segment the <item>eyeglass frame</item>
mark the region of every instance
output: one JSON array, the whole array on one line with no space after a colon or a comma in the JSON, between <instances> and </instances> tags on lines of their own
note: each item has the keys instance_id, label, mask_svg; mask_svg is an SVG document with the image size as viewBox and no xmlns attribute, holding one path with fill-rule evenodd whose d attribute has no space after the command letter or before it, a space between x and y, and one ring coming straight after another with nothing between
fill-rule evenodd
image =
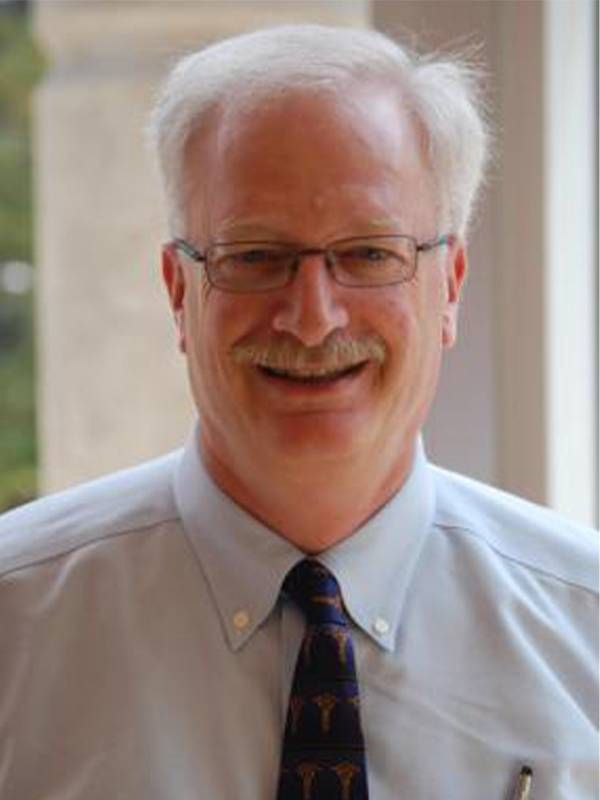
<instances>
[{"instance_id":1,"label":"eyeglass frame","mask_svg":"<svg viewBox=\"0 0 600 800\"><path fill-rule=\"evenodd\" d=\"M406 283L413 279L418 269L418 256L420 252L426 252L444 245L453 246L457 237L453 234L444 234L434 239L419 243L415 236L404 234L376 234L378 235L357 236L336 240L321 248L297 248L287 243L263 240L243 240L228 242L214 242L206 247L203 253L184 239L177 237L171 240L171 244L192 260L198 263L204 263L207 280L212 287L226 292L240 294L251 294L278 290L288 286L293 282L302 257L310 255L324 255L326 267L335 282L347 288L359 288L363 289L378 288ZM330 252L331 247L348 242L392 238L407 239L413 242L415 251L414 268L409 277L382 284L346 284L339 281L331 267L336 265L331 259ZM212 248L220 246L245 245L249 244L286 246L290 248L290 255L294 256L287 281L279 286L256 289L236 289L222 286L214 282L209 269L209 252Z\"/></svg>"}]
</instances>

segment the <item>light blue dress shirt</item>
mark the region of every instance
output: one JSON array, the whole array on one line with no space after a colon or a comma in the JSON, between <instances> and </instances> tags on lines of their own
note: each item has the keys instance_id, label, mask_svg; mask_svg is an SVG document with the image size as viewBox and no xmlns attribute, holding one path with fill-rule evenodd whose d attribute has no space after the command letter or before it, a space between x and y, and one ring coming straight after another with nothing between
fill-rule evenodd
<instances>
[{"instance_id":1,"label":"light blue dress shirt","mask_svg":"<svg viewBox=\"0 0 600 800\"><path fill-rule=\"evenodd\" d=\"M20 508L0 519L0 798L12 800L273 800L276 789L283 729L293 671L304 628L302 616L279 592L286 573L304 554L236 505L214 485L201 464L195 432L183 451ZM339 581L351 623L356 656L372 800L510 800L521 764L533 767L532 800L594 800L597 796L597 645L598 555L596 535L536 506L428 464L420 447L405 486L353 535L320 556Z\"/></svg>"}]
</instances>

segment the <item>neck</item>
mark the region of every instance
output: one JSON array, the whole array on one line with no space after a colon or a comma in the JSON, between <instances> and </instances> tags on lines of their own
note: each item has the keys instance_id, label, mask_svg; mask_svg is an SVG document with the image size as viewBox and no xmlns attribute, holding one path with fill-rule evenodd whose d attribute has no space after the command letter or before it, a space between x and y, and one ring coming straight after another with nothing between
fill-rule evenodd
<instances>
[{"instance_id":1,"label":"neck","mask_svg":"<svg viewBox=\"0 0 600 800\"><path fill-rule=\"evenodd\" d=\"M360 459L360 464L353 461L330 461L304 468L284 462L257 464L256 459L246 465L228 460L219 459L206 442L202 442L203 461L207 470L220 489L251 514L307 554L315 555L328 549L352 534L396 493L408 477L413 462L415 443L413 439L394 459L381 459L381 453ZM234 462L236 469L229 467Z\"/></svg>"}]
</instances>

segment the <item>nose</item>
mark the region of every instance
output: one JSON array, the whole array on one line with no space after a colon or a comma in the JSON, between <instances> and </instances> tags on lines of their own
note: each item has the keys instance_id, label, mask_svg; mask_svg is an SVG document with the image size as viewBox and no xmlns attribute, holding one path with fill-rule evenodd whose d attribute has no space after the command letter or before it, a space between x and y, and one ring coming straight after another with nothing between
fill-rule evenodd
<instances>
[{"instance_id":1,"label":"nose","mask_svg":"<svg viewBox=\"0 0 600 800\"><path fill-rule=\"evenodd\" d=\"M320 254L307 254L302 257L293 282L282 290L282 301L273 318L272 325L275 331L290 333L307 347L319 346L331 332L347 326L349 319L348 311L340 301L339 292L342 288L335 283L328 271L324 256Z\"/></svg>"}]
</instances>

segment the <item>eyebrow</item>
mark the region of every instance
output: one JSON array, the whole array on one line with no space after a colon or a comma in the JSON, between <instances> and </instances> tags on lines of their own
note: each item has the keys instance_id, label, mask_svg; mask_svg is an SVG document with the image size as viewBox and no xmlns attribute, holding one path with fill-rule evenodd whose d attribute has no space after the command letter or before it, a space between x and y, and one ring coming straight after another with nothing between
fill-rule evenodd
<instances>
[{"instance_id":1,"label":"eyebrow","mask_svg":"<svg viewBox=\"0 0 600 800\"><path fill-rule=\"evenodd\" d=\"M239 240L250 239L269 240L273 239L277 240L279 239L284 240L290 238L277 225L268 223L263 220L257 221L248 220L243 222L226 225L220 229L217 239L221 240L226 239L235 239Z\"/></svg>"},{"instance_id":2,"label":"eyebrow","mask_svg":"<svg viewBox=\"0 0 600 800\"><path fill-rule=\"evenodd\" d=\"M258 220L247 219L242 222L226 225L220 229L217 239L219 241L227 240L236 241L252 240L263 241L295 241L297 237L287 232L276 223L270 223L264 219ZM385 232L395 232L402 231L403 225L398 219L379 217L372 217L368 219L358 220L353 224L348 222L348 231L338 238L346 238L358 235L367 235Z\"/></svg>"}]
</instances>

